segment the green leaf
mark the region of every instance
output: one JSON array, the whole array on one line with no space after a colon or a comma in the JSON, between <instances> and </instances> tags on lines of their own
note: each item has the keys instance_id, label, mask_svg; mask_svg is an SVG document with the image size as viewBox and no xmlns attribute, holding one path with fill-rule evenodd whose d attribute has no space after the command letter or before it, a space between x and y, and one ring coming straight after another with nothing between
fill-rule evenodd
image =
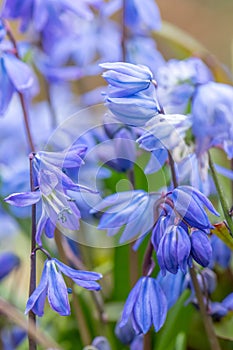
<instances>
[{"instance_id":1,"label":"green leaf","mask_svg":"<svg viewBox=\"0 0 233 350\"><path fill-rule=\"evenodd\" d=\"M233 312L230 312L226 317L222 318L220 322L214 324L215 331L217 336L223 339L233 341L233 331L232 333L233 327Z\"/></svg>"}]
</instances>

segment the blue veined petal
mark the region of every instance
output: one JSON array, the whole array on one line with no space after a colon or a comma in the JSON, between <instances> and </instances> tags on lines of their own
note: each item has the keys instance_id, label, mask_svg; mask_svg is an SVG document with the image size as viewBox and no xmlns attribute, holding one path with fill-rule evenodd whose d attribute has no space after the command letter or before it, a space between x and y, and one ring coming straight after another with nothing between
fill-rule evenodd
<instances>
[{"instance_id":1,"label":"blue veined petal","mask_svg":"<svg viewBox=\"0 0 233 350\"><path fill-rule=\"evenodd\" d=\"M143 191L135 190L137 191L129 191L119 192L111 195L103 199L100 203L96 204L94 208L89 212L94 213L95 213L104 209L111 206L119 205L123 205L123 209L125 206L125 202L131 203L129 202L132 200L134 192L135 194L145 192Z\"/></svg>"},{"instance_id":2,"label":"blue veined petal","mask_svg":"<svg viewBox=\"0 0 233 350\"><path fill-rule=\"evenodd\" d=\"M191 243L188 235L184 229L180 226L170 226L166 231L161 239L158 247L157 256L160 267L163 275L165 275L167 270L172 273L176 274L179 267L184 274L186 271L191 249Z\"/></svg>"},{"instance_id":3,"label":"blue veined petal","mask_svg":"<svg viewBox=\"0 0 233 350\"><path fill-rule=\"evenodd\" d=\"M98 280L102 278L102 275L98 273L90 271L77 270L70 267L64 264L55 258L53 259L61 271L63 273L67 276L73 279L78 279L86 281L94 281Z\"/></svg>"},{"instance_id":4,"label":"blue veined petal","mask_svg":"<svg viewBox=\"0 0 233 350\"><path fill-rule=\"evenodd\" d=\"M121 226L127 223L132 221L138 216L142 215L143 211L144 212L148 202L149 198L148 194L147 193L142 191L143 192L138 195L131 198L133 199L128 203L126 203L122 211L118 211L117 208L113 207L111 208L115 210L112 214L112 212L108 213L108 212L104 213L100 220L100 222L98 226L98 228L102 229L107 228L113 228Z\"/></svg>"},{"instance_id":5,"label":"blue veined petal","mask_svg":"<svg viewBox=\"0 0 233 350\"><path fill-rule=\"evenodd\" d=\"M45 235L49 238L53 238L54 236L54 232L56 227L54 223L49 219L51 218L48 218L48 220L46 222L44 230L45 230Z\"/></svg>"},{"instance_id":6,"label":"blue veined petal","mask_svg":"<svg viewBox=\"0 0 233 350\"><path fill-rule=\"evenodd\" d=\"M116 77L115 73L120 73L119 77L121 78L122 77L124 83L127 76L129 80L129 82L131 78L134 83L134 79L137 79L141 81L151 81L153 77L152 73L148 67L143 65L136 65L131 63L123 62L107 62L105 63L101 63L100 66L102 68L110 70L110 71L104 73L104 77L107 77L105 78L111 85L111 81L116 84L121 82L121 79L116 79ZM111 78L113 77L114 79Z\"/></svg>"},{"instance_id":7,"label":"blue veined petal","mask_svg":"<svg viewBox=\"0 0 233 350\"><path fill-rule=\"evenodd\" d=\"M5 198L4 201L11 205L17 206L19 207L23 207L27 206L32 205L40 201L41 197L41 193L40 191L36 191L34 192L29 192L15 193Z\"/></svg>"},{"instance_id":8,"label":"blue veined petal","mask_svg":"<svg viewBox=\"0 0 233 350\"><path fill-rule=\"evenodd\" d=\"M1 280L5 277L15 268L20 265L20 260L18 256L11 252L4 252L0 254L0 280Z\"/></svg>"},{"instance_id":9,"label":"blue veined petal","mask_svg":"<svg viewBox=\"0 0 233 350\"><path fill-rule=\"evenodd\" d=\"M152 324L152 311L150 305L150 296L148 288L148 279L147 277L143 277L142 279L141 277L141 283L140 290L137 297L133 310L133 318L141 332L145 334L148 332Z\"/></svg>"},{"instance_id":10,"label":"blue veined petal","mask_svg":"<svg viewBox=\"0 0 233 350\"><path fill-rule=\"evenodd\" d=\"M70 314L70 307L68 297L67 288L63 278L60 271L57 271L55 263L53 260L51 260L47 262L48 268L48 300L50 305L52 309L59 313L62 316L66 316Z\"/></svg>"},{"instance_id":11,"label":"blue veined petal","mask_svg":"<svg viewBox=\"0 0 233 350\"><path fill-rule=\"evenodd\" d=\"M139 279L129 294L125 304L119 325L119 327L123 327L127 322L132 312L134 306L139 294L141 286L141 279Z\"/></svg>"},{"instance_id":12,"label":"blue veined petal","mask_svg":"<svg viewBox=\"0 0 233 350\"><path fill-rule=\"evenodd\" d=\"M159 109L157 101L153 98L147 96L141 93L136 94L138 95L134 95L124 98L125 97L120 98L116 98L106 97L105 103L111 111L119 120L125 124L132 126L142 126L146 124L146 122L154 116L158 114L158 109Z\"/></svg>"},{"instance_id":13,"label":"blue veined petal","mask_svg":"<svg viewBox=\"0 0 233 350\"><path fill-rule=\"evenodd\" d=\"M44 212L43 210L39 220L37 224L36 237L36 241L39 246L42 246L42 241L41 239L43 231L45 227L46 223L48 219L48 218Z\"/></svg>"},{"instance_id":14,"label":"blue veined petal","mask_svg":"<svg viewBox=\"0 0 233 350\"><path fill-rule=\"evenodd\" d=\"M155 331L158 332L163 325L165 321L167 314L167 300L165 295L162 289L158 283L154 278L148 278L148 290L150 307L151 309L152 319Z\"/></svg>"},{"instance_id":15,"label":"blue veined petal","mask_svg":"<svg viewBox=\"0 0 233 350\"><path fill-rule=\"evenodd\" d=\"M227 297L223 299L222 304L226 309L227 307L227 310L233 311L233 293L230 293Z\"/></svg>"},{"instance_id":16,"label":"blue veined petal","mask_svg":"<svg viewBox=\"0 0 233 350\"><path fill-rule=\"evenodd\" d=\"M48 268L47 263L45 263L42 274L40 282L36 289L34 291L29 298L26 307L25 314L27 314L31 309L37 315L41 317L44 313L44 307L48 286Z\"/></svg>"},{"instance_id":17,"label":"blue veined petal","mask_svg":"<svg viewBox=\"0 0 233 350\"><path fill-rule=\"evenodd\" d=\"M208 266L211 260L212 256L212 249L211 244L208 237L205 232L198 230L196 230L192 232L190 237L191 241L191 254L195 261L199 264L204 267Z\"/></svg>"},{"instance_id":18,"label":"blue veined petal","mask_svg":"<svg viewBox=\"0 0 233 350\"><path fill-rule=\"evenodd\" d=\"M12 83L9 78L5 68L3 58L1 58L0 61L0 114L1 116L4 115L12 98L13 92L14 94L15 89Z\"/></svg>"},{"instance_id":19,"label":"blue veined petal","mask_svg":"<svg viewBox=\"0 0 233 350\"><path fill-rule=\"evenodd\" d=\"M178 226L177 229L177 249L178 263L180 268L183 273L186 273L187 271L187 267L189 260L191 248L191 244L189 236L185 230L180 226Z\"/></svg>"},{"instance_id":20,"label":"blue veined petal","mask_svg":"<svg viewBox=\"0 0 233 350\"><path fill-rule=\"evenodd\" d=\"M43 195L48 196L54 189L57 185L59 181L57 176L55 172L56 169L54 169L54 172L49 171L51 170L42 169L39 171L38 178L40 189L43 194Z\"/></svg>"},{"instance_id":21,"label":"blue veined petal","mask_svg":"<svg viewBox=\"0 0 233 350\"><path fill-rule=\"evenodd\" d=\"M205 195L195 188L194 188L190 186L179 186L178 189L179 189L190 194L191 195L189 196L194 195L197 200L207 207L208 210L213 214L217 216L221 216L220 215L216 210L210 201Z\"/></svg>"},{"instance_id":22,"label":"blue veined petal","mask_svg":"<svg viewBox=\"0 0 233 350\"><path fill-rule=\"evenodd\" d=\"M212 226L205 211L197 197L198 196L192 196L189 192L180 190L177 187L172 193L172 197L174 204L176 210L179 214L190 226L195 227L201 229L205 229L212 228Z\"/></svg>"},{"instance_id":23,"label":"blue veined petal","mask_svg":"<svg viewBox=\"0 0 233 350\"><path fill-rule=\"evenodd\" d=\"M33 86L34 80L34 76L32 72L30 67L28 65L21 61L13 55L8 53L4 55L4 64L8 75L12 83L18 92L23 92Z\"/></svg>"},{"instance_id":24,"label":"blue veined petal","mask_svg":"<svg viewBox=\"0 0 233 350\"><path fill-rule=\"evenodd\" d=\"M97 282L93 281L86 281L79 279L72 278L72 279L75 283L81 287L89 290L93 290L97 291L101 290L101 287Z\"/></svg>"}]
</instances>

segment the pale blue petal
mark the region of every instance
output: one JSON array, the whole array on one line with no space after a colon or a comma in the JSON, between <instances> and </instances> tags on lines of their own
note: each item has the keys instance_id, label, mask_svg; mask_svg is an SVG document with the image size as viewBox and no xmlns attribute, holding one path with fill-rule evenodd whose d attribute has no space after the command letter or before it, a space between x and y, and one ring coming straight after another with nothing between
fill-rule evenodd
<instances>
[{"instance_id":1,"label":"pale blue petal","mask_svg":"<svg viewBox=\"0 0 233 350\"><path fill-rule=\"evenodd\" d=\"M56 270L55 262L51 260L46 264L50 265L48 267L48 300L50 305L53 310L57 312L62 316L66 316L70 314L70 307L68 297L67 288L63 278L60 272Z\"/></svg>"},{"instance_id":2,"label":"pale blue petal","mask_svg":"<svg viewBox=\"0 0 233 350\"><path fill-rule=\"evenodd\" d=\"M34 80L34 76L32 72L30 67L28 65L21 61L13 55L11 54L5 54L4 57L4 63L9 77L12 83L16 89L20 92L22 92L28 89L33 86Z\"/></svg>"},{"instance_id":3,"label":"pale blue petal","mask_svg":"<svg viewBox=\"0 0 233 350\"><path fill-rule=\"evenodd\" d=\"M27 206L32 205L40 201L41 197L41 192L39 191L34 191L36 192L31 192L15 193L5 198L4 201L11 205L17 206L19 207L23 207Z\"/></svg>"}]
</instances>

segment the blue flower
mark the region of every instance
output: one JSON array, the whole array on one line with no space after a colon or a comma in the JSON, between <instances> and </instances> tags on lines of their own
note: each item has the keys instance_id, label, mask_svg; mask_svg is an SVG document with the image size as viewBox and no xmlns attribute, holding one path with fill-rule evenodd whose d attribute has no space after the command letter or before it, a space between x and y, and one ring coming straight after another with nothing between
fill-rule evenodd
<instances>
[{"instance_id":1,"label":"blue flower","mask_svg":"<svg viewBox=\"0 0 233 350\"><path fill-rule=\"evenodd\" d=\"M191 233L190 237L191 241L191 254L194 260L199 264L204 267L208 266L211 260L212 256L212 249L210 241L207 235L203 231L199 230L193 230Z\"/></svg>"},{"instance_id":2,"label":"blue flower","mask_svg":"<svg viewBox=\"0 0 233 350\"><path fill-rule=\"evenodd\" d=\"M93 349L98 350L111 350L111 349L110 345L108 341L105 337L101 336L99 336L95 338L92 343Z\"/></svg>"},{"instance_id":3,"label":"blue flower","mask_svg":"<svg viewBox=\"0 0 233 350\"><path fill-rule=\"evenodd\" d=\"M123 123L132 126L142 126L151 118L159 112L159 105L156 96L154 87L151 83L153 78L151 71L146 66L130 64L132 63L114 62L116 63L106 63L101 66L110 70L103 74L104 78L110 83L109 88L105 98L105 104L116 117Z\"/></svg>"},{"instance_id":4,"label":"blue flower","mask_svg":"<svg viewBox=\"0 0 233 350\"><path fill-rule=\"evenodd\" d=\"M233 87L229 85L212 82L210 82L199 87L194 97L192 107L192 122L193 124L192 129L196 142L196 151L197 155L201 155L213 147L220 147L225 151L229 158L233 158L233 123L232 119L233 111Z\"/></svg>"},{"instance_id":5,"label":"blue flower","mask_svg":"<svg viewBox=\"0 0 233 350\"><path fill-rule=\"evenodd\" d=\"M211 229L212 226L206 213L204 209L204 205L212 213L217 216L219 216L219 214L215 209L212 204L205 195L196 189L190 186L179 186L170 193L167 197L172 199L174 207L176 211L179 215L186 223L192 227L199 228L200 230Z\"/></svg>"},{"instance_id":6,"label":"blue flower","mask_svg":"<svg viewBox=\"0 0 233 350\"><path fill-rule=\"evenodd\" d=\"M39 285L34 291L29 298L27 303L25 313L28 313L31 309L37 316L43 316L44 312L44 307L46 296L47 296L49 304L51 308L62 316L66 316L70 314L70 307L68 299L68 294L66 285L62 276L62 273L69 277L78 285L89 290L100 290L100 285L95 281L101 279L103 275L93 272L76 270L62 263L56 259L51 259L46 261L44 267Z\"/></svg>"},{"instance_id":7,"label":"blue flower","mask_svg":"<svg viewBox=\"0 0 233 350\"><path fill-rule=\"evenodd\" d=\"M163 325L165 321L167 312L167 301L165 296L161 288L158 283L154 278L148 277L141 277L131 291L126 301L123 311L119 327L124 327L130 318L132 325L137 335L141 333L146 334L153 324L155 331L159 331L159 330Z\"/></svg>"},{"instance_id":8,"label":"blue flower","mask_svg":"<svg viewBox=\"0 0 233 350\"><path fill-rule=\"evenodd\" d=\"M0 280L1 280L9 274L13 269L17 268L20 264L20 259L14 253L10 252L5 252L0 254Z\"/></svg>"},{"instance_id":9,"label":"blue flower","mask_svg":"<svg viewBox=\"0 0 233 350\"><path fill-rule=\"evenodd\" d=\"M20 346L20 345L26 337L27 334L26 331L21 328L17 326L15 326L11 328L8 327L10 326L7 326L1 330L1 339L3 347L3 350L14 350Z\"/></svg>"},{"instance_id":10,"label":"blue flower","mask_svg":"<svg viewBox=\"0 0 233 350\"><path fill-rule=\"evenodd\" d=\"M178 60L174 59L170 60L165 64L159 68L156 76L158 84L158 93L160 101L164 108L167 113L185 113L187 108L187 104L194 94L197 88L200 84L204 84L213 79L212 75L210 71L206 65L198 58L191 58L184 60Z\"/></svg>"},{"instance_id":11,"label":"blue flower","mask_svg":"<svg viewBox=\"0 0 233 350\"><path fill-rule=\"evenodd\" d=\"M12 205L23 207L38 203L41 199L42 203L42 213L38 222L36 237L37 244L42 245L41 238L43 229L49 238L53 237L55 227L58 226L60 230L68 229L74 231L79 229L80 212L76 205L66 193L68 190L73 191L78 191L83 190L93 192L93 191L86 187L75 183L63 172L63 168L70 168L79 167L83 162L82 158L86 151L86 147L82 145L74 145L70 150L66 150L62 152L50 152L42 151L37 153L33 159L34 181L35 187L38 187L38 190L31 192L15 193L5 198L6 202Z\"/></svg>"},{"instance_id":12,"label":"blue flower","mask_svg":"<svg viewBox=\"0 0 233 350\"><path fill-rule=\"evenodd\" d=\"M108 229L108 235L113 235L117 233L123 225L126 225L120 239L120 244L127 241L138 235L142 236L149 232L149 230L154 226L154 204L159 195L155 194L150 194L140 190L135 190L133 191L121 192L108 196L95 206L91 211L91 213L95 213L104 209L108 209L102 214L98 228L103 229Z\"/></svg>"},{"instance_id":13,"label":"blue flower","mask_svg":"<svg viewBox=\"0 0 233 350\"><path fill-rule=\"evenodd\" d=\"M179 267L184 274L186 273L188 264L190 265L190 259L191 245L190 238L187 232L180 226L171 226L167 228L167 229L161 239L158 246L157 255L158 262L161 269L162 274L165 275L167 270L172 273L177 274Z\"/></svg>"}]
</instances>

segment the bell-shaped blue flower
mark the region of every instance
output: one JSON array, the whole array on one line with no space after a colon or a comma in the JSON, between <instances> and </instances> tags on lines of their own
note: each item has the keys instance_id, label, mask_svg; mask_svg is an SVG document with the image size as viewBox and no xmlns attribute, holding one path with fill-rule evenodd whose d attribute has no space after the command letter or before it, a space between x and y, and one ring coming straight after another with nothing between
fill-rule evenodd
<instances>
[{"instance_id":1,"label":"bell-shaped blue flower","mask_svg":"<svg viewBox=\"0 0 233 350\"><path fill-rule=\"evenodd\" d=\"M0 280L1 280L9 274L14 268L18 267L20 263L20 259L12 252L4 252L0 254Z\"/></svg>"},{"instance_id":2,"label":"bell-shaped blue flower","mask_svg":"<svg viewBox=\"0 0 233 350\"><path fill-rule=\"evenodd\" d=\"M219 214L215 209L212 204L205 195L196 189L190 186L179 186L172 191L167 197L172 199L174 206L175 210L186 223L192 227L198 228L202 230L213 228L204 209L204 205L212 213L217 216L219 216Z\"/></svg>"},{"instance_id":3,"label":"bell-shaped blue flower","mask_svg":"<svg viewBox=\"0 0 233 350\"><path fill-rule=\"evenodd\" d=\"M159 331L159 330L163 325L165 321L167 312L167 301L165 296L161 288L158 283L154 278L148 277L141 277L131 291L126 301L123 311L119 327L124 327L126 323L130 320L135 331L137 335L141 333L146 334L153 324L155 331Z\"/></svg>"},{"instance_id":4,"label":"bell-shaped blue flower","mask_svg":"<svg viewBox=\"0 0 233 350\"><path fill-rule=\"evenodd\" d=\"M207 235L207 234L200 230L193 230L190 236L191 242L191 254L194 260L199 264L204 267L208 266L211 260L212 256L212 249L210 241Z\"/></svg>"},{"instance_id":5,"label":"bell-shaped blue flower","mask_svg":"<svg viewBox=\"0 0 233 350\"><path fill-rule=\"evenodd\" d=\"M56 259L51 259L46 261L44 267L39 285L34 291L29 298L27 303L25 313L28 313L31 309L37 316L43 316L44 312L44 308L46 297L47 297L51 308L62 316L66 316L70 314L70 307L68 297L68 292L63 278L62 273L69 277L78 285L84 288L91 290L100 290L100 285L95 281L101 279L103 275L93 272L76 270L62 263Z\"/></svg>"},{"instance_id":6,"label":"bell-shaped blue flower","mask_svg":"<svg viewBox=\"0 0 233 350\"><path fill-rule=\"evenodd\" d=\"M189 236L187 232L180 226L169 226L165 232L160 241L157 252L157 256L158 262L160 266L162 274L165 275L167 270L172 273L177 274L179 268L184 273L186 273L187 268L189 261L191 248L191 244Z\"/></svg>"}]
</instances>

